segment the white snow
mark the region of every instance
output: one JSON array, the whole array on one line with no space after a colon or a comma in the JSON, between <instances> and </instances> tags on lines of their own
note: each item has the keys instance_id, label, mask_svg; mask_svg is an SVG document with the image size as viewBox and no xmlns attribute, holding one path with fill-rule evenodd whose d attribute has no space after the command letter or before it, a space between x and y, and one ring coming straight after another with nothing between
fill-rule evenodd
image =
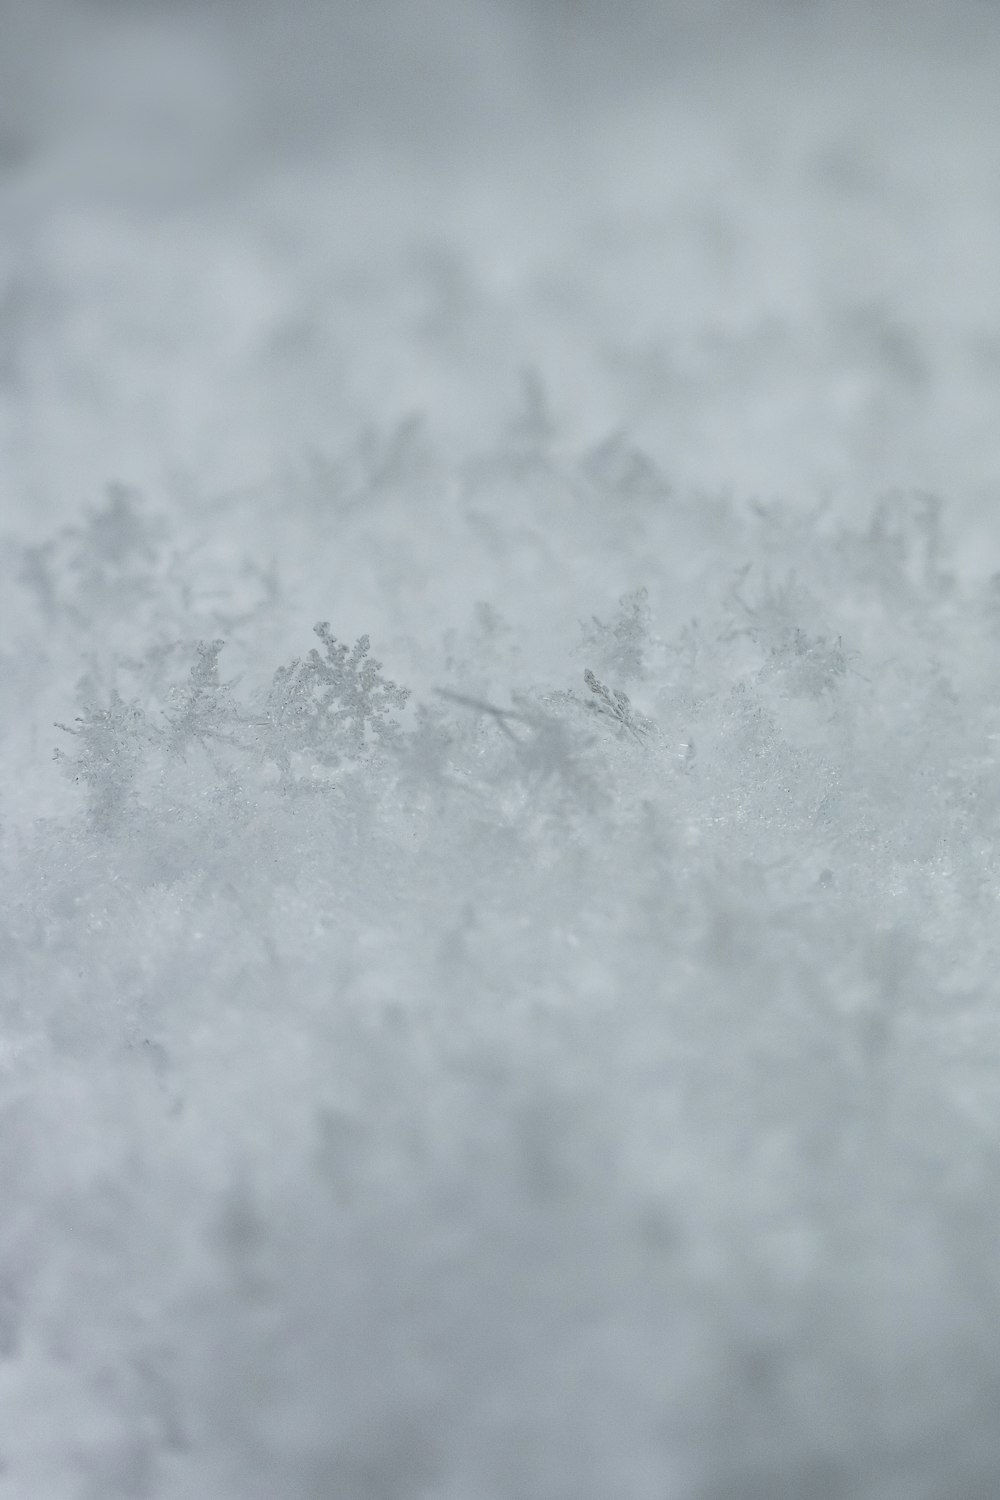
<instances>
[{"instance_id":1,"label":"white snow","mask_svg":"<svg viewBox=\"0 0 1000 1500\"><path fill-rule=\"evenodd\" d=\"M832 6L580 0L170 7L6 0L0 91L0 1500L940 1500L998 1493L1000 1024L998 1008L1000 505L1000 12L988 3Z\"/></svg>"}]
</instances>

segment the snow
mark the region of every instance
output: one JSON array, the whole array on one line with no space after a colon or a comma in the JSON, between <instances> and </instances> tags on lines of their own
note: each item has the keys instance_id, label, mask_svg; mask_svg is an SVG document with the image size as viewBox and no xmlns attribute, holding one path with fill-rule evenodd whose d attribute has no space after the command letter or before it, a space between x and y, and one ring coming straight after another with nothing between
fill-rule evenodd
<instances>
[{"instance_id":1,"label":"snow","mask_svg":"<svg viewBox=\"0 0 1000 1500\"><path fill-rule=\"evenodd\" d=\"M840 6L579 0L273 7L6 0L0 91L0 1500L766 1500L960 1500L997 1493L998 961L1000 446L998 11L988 3Z\"/></svg>"}]
</instances>

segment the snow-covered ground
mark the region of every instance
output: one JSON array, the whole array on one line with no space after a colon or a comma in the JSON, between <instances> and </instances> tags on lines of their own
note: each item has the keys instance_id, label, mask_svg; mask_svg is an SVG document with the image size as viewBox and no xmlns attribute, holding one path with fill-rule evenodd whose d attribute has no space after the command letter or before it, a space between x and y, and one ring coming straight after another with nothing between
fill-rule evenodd
<instances>
[{"instance_id":1,"label":"snow-covered ground","mask_svg":"<svg viewBox=\"0 0 1000 1500\"><path fill-rule=\"evenodd\" d=\"M985 1500L1000 1493L1000 512L1000 8L980 3L861 5L446 0L181 6L4 0L0 58L0 1500Z\"/></svg>"}]
</instances>

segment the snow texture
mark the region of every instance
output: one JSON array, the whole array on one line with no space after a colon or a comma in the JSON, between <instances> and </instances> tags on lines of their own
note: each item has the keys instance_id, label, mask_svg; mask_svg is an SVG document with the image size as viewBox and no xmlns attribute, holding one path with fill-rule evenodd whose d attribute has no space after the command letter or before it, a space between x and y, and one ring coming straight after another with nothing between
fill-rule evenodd
<instances>
[{"instance_id":1,"label":"snow texture","mask_svg":"<svg viewBox=\"0 0 1000 1500\"><path fill-rule=\"evenodd\" d=\"M681 0L380 0L333 5L4 0L0 61L0 1500L985 1500L1000 1493L1000 407L1000 9L986 2L822 5Z\"/></svg>"}]
</instances>

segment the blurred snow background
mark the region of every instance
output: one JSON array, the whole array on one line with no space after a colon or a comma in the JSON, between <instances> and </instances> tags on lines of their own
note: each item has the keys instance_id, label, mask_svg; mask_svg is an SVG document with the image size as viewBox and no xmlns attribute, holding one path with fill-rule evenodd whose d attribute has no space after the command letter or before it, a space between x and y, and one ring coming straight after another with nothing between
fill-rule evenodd
<instances>
[{"instance_id":1,"label":"blurred snow background","mask_svg":"<svg viewBox=\"0 0 1000 1500\"><path fill-rule=\"evenodd\" d=\"M988 3L886 5L555 0L173 5L4 0L0 24L0 1500L251 1500L974 1500L1000 1492L1000 1021L997 1017L1000 621L1000 9Z\"/></svg>"}]
</instances>

